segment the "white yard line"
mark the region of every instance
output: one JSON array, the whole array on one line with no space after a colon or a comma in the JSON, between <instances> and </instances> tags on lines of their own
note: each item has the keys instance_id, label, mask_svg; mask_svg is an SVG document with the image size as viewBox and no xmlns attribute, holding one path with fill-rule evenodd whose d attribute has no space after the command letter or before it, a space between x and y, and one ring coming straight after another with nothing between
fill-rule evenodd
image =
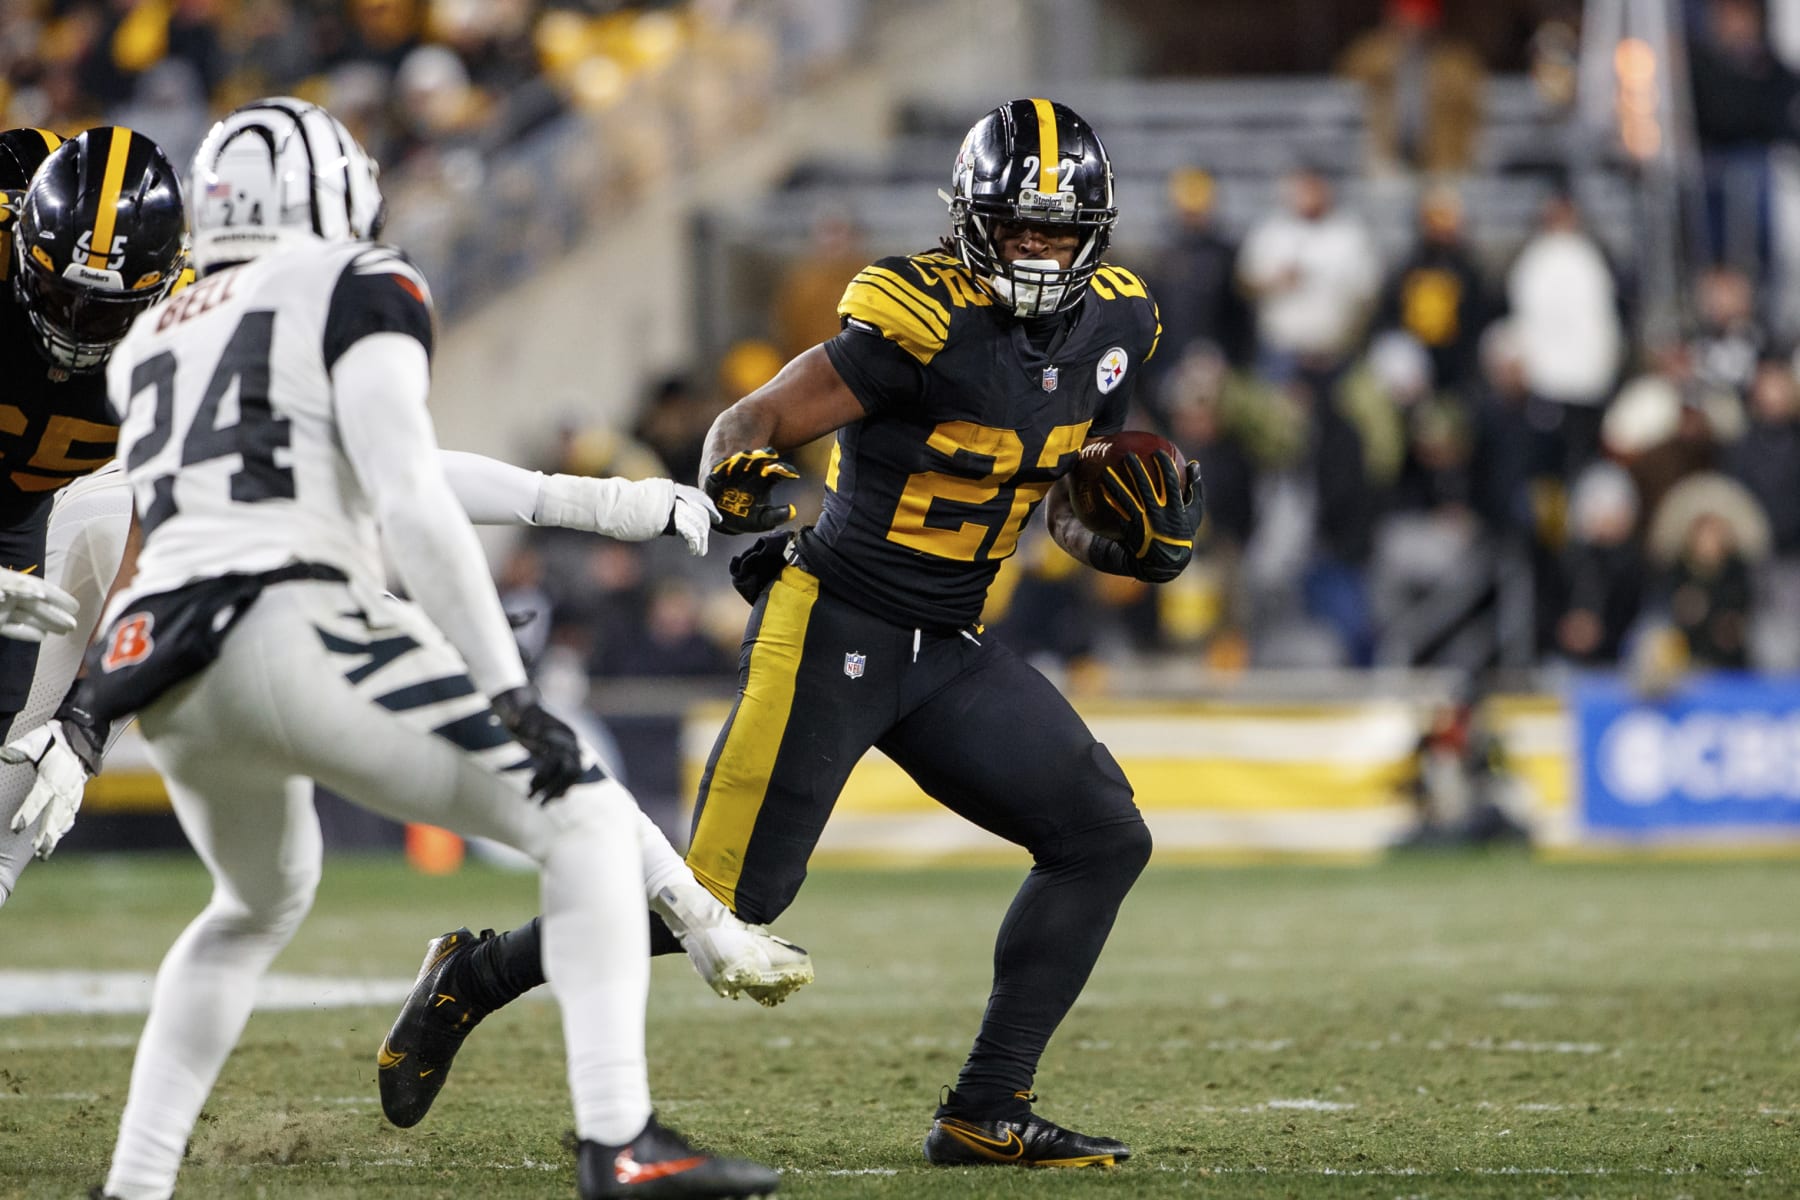
<instances>
[{"instance_id":1,"label":"white yard line","mask_svg":"<svg viewBox=\"0 0 1800 1200\"><path fill-rule=\"evenodd\" d=\"M0 970L0 1017L64 1013L87 1014L139 1014L147 1012L152 985L152 974L138 971ZM410 990L414 980L272 974L264 977L258 989L256 1008L260 1010L320 1009L398 1004Z\"/></svg>"}]
</instances>

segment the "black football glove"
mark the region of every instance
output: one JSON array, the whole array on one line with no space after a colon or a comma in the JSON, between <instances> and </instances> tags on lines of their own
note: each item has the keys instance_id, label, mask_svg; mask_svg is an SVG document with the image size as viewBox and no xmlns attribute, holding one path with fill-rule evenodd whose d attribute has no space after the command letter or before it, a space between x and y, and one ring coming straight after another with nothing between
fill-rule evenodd
<instances>
[{"instance_id":1,"label":"black football glove","mask_svg":"<svg viewBox=\"0 0 1800 1200\"><path fill-rule=\"evenodd\" d=\"M798 472L772 449L766 448L735 453L716 464L704 480L704 491L718 509L720 532L733 535L766 532L796 515L794 505L774 505L767 503L769 492L781 480L799 478Z\"/></svg>"},{"instance_id":2,"label":"black football glove","mask_svg":"<svg viewBox=\"0 0 1800 1200\"><path fill-rule=\"evenodd\" d=\"M1193 542L1203 515L1204 495L1197 463L1188 463L1184 475L1165 451L1153 454L1153 472L1135 454L1124 459L1125 476L1111 466L1101 484L1105 500L1122 516L1126 527L1118 539L1096 536L1089 548L1089 562L1098 569L1152 583L1166 583L1179 575L1191 559Z\"/></svg>"},{"instance_id":3,"label":"black football glove","mask_svg":"<svg viewBox=\"0 0 1800 1200\"><path fill-rule=\"evenodd\" d=\"M570 727L543 708L536 688L521 685L493 697L491 703L502 724L531 755L534 771L530 784L530 795L545 802L555 799L581 778L585 771L580 743Z\"/></svg>"}]
</instances>

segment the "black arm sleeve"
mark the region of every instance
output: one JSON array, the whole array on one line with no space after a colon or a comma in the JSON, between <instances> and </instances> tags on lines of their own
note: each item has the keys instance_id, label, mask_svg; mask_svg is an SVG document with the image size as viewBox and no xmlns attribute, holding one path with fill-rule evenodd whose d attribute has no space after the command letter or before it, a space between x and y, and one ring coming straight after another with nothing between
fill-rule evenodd
<instances>
[{"instance_id":1,"label":"black arm sleeve","mask_svg":"<svg viewBox=\"0 0 1800 1200\"><path fill-rule=\"evenodd\" d=\"M402 254L387 247L375 247L355 257L341 274L330 298L323 339L324 362L328 372L348 349L360 339L374 333L395 332L418 339L430 357L434 347L432 303L423 275Z\"/></svg>"},{"instance_id":2,"label":"black arm sleeve","mask_svg":"<svg viewBox=\"0 0 1800 1200\"><path fill-rule=\"evenodd\" d=\"M863 322L850 318L836 337L824 343L826 352L836 370L866 411L872 413L907 403L917 398L923 390L923 367L911 354Z\"/></svg>"}]
</instances>

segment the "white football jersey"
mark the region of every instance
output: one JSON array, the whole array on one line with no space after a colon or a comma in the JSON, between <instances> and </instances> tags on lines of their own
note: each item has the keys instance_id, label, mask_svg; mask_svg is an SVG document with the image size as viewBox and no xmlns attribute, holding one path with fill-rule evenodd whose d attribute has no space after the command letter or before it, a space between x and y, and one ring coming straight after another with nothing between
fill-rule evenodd
<instances>
[{"instance_id":1,"label":"white football jersey","mask_svg":"<svg viewBox=\"0 0 1800 1200\"><path fill-rule=\"evenodd\" d=\"M330 565L377 588L386 576L371 505L341 446L330 369L355 340L378 331L413 335L431 350L432 322L428 290L422 275L397 251L383 245L317 242L208 275L140 318L113 355L108 369L109 396L122 417L118 453L125 464L144 538L130 597L153 594L227 573L261 573L298 561Z\"/></svg>"}]
</instances>

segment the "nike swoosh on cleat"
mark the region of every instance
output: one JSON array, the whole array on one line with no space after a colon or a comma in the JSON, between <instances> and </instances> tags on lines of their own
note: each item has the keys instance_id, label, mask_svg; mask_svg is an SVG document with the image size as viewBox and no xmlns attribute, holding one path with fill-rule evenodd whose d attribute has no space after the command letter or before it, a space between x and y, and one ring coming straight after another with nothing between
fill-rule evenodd
<instances>
[{"instance_id":1,"label":"nike swoosh on cleat","mask_svg":"<svg viewBox=\"0 0 1800 1200\"><path fill-rule=\"evenodd\" d=\"M422 1079L426 1078L435 1072L435 1068L418 1071L418 1077Z\"/></svg>"},{"instance_id":2,"label":"nike swoosh on cleat","mask_svg":"<svg viewBox=\"0 0 1800 1200\"><path fill-rule=\"evenodd\" d=\"M385 1040L378 1054L378 1067L383 1070L387 1070L399 1065L407 1057L406 1053L396 1053L392 1051Z\"/></svg>"},{"instance_id":3,"label":"nike swoosh on cleat","mask_svg":"<svg viewBox=\"0 0 1800 1200\"><path fill-rule=\"evenodd\" d=\"M622 1184L642 1183L680 1173L697 1167L706 1161L703 1156L646 1164L637 1163L628 1150L624 1151L615 1159L614 1172L616 1180Z\"/></svg>"},{"instance_id":4,"label":"nike swoosh on cleat","mask_svg":"<svg viewBox=\"0 0 1800 1200\"><path fill-rule=\"evenodd\" d=\"M943 1121L942 1126L946 1132L966 1146L997 1161L1010 1161L1023 1157L1025 1146L1016 1131L1008 1130L1005 1140L997 1140L987 1137L958 1122Z\"/></svg>"}]
</instances>

